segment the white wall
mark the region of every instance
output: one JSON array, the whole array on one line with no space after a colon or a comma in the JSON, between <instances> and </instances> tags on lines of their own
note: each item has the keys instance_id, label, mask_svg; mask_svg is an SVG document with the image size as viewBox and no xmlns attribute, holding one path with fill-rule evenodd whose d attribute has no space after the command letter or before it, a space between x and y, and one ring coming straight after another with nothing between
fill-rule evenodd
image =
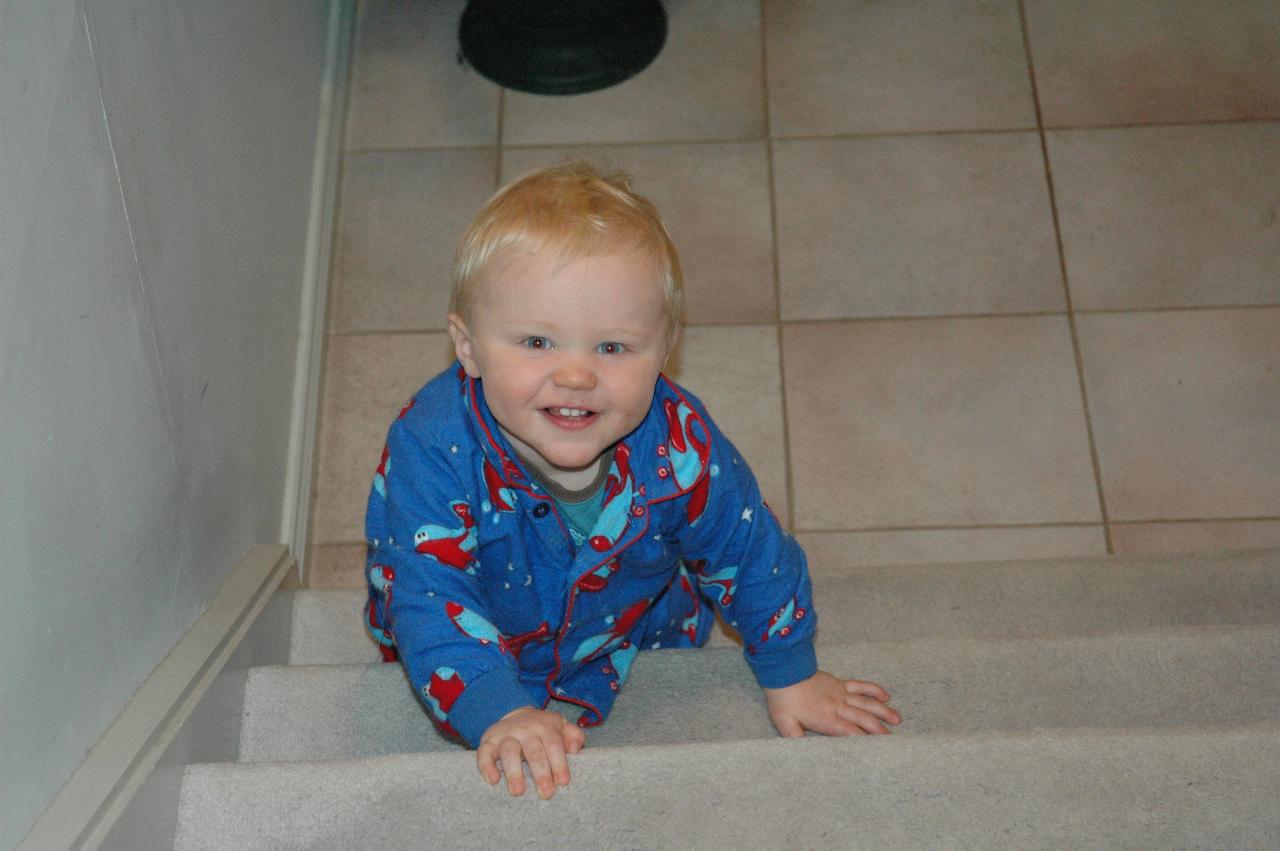
<instances>
[{"instance_id":1,"label":"white wall","mask_svg":"<svg viewBox=\"0 0 1280 851\"><path fill-rule=\"evenodd\" d=\"M311 179L328 18L325 0L0 0L0 849L14 845L137 686L204 609L225 576L254 542L275 542L280 534Z\"/></svg>"}]
</instances>

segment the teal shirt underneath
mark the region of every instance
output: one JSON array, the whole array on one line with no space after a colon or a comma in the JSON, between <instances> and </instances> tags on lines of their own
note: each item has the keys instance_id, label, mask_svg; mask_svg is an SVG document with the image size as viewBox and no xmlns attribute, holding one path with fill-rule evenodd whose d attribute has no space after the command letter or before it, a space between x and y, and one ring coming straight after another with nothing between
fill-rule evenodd
<instances>
[{"instance_id":1,"label":"teal shirt underneath","mask_svg":"<svg viewBox=\"0 0 1280 851\"><path fill-rule=\"evenodd\" d=\"M579 548L585 543L601 513L603 505L604 488L601 484L585 499L579 502L569 502L553 495L557 508L568 523L570 533L573 539L575 548Z\"/></svg>"},{"instance_id":2,"label":"teal shirt underneath","mask_svg":"<svg viewBox=\"0 0 1280 851\"><path fill-rule=\"evenodd\" d=\"M592 482L580 490L571 491L543 474L536 465L519 455L533 477L546 493L552 497L561 516L567 523L575 552L582 547L590 536L603 509L605 486L612 451L605 451L600 457L596 474Z\"/></svg>"}]
</instances>

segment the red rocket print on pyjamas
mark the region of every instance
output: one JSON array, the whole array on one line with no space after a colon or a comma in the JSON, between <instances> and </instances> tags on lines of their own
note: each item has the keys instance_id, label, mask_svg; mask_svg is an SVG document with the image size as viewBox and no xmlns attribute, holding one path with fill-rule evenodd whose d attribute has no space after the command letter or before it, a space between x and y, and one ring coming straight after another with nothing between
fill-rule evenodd
<instances>
[{"instance_id":1,"label":"red rocket print on pyjamas","mask_svg":"<svg viewBox=\"0 0 1280 851\"><path fill-rule=\"evenodd\" d=\"M494 510L513 513L515 500L514 490L507 485L491 462L486 457L483 463L483 476L488 493L490 506Z\"/></svg>"},{"instance_id":2,"label":"red rocket print on pyjamas","mask_svg":"<svg viewBox=\"0 0 1280 851\"><path fill-rule=\"evenodd\" d=\"M384 444L379 464L375 470L374 481L375 490L382 498L386 499L386 478L391 469L389 445ZM411 398L401 409L396 419L401 421L414 406L417 398Z\"/></svg>"},{"instance_id":3,"label":"red rocket print on pyjamas","mask_svg":"<svg viewBox=\"0 0 1280 851\"><path fill-rule=\"evenodd\" d=\"M597 592L603 590L607 585L609 580L619 569L618 559L613 558L594 570L579 579L577 585L580 590L587 592Z\"/></svg>"},{"instance_id":4,"label":"red rocket print on pyjamas","mask_svg":"<svg viewBox=\"0 0 1280 851\"><path fill-rule=\"evenodd\" d=\"M389 606L390 604L395 575L394 569L389 565L374 563L369 570L368 578L370 583L374 588L384 599L384 606Z\"/></svg>"},{"instance_id":5,"label":"red rocket print on pyjamas","mask_svg":"<svg viewBox=\"0 0 1280 851\"><path fill-rule=\"evenodd\" d=\"M443 564L472 574L476 573L474 565L475 559L473 554L476 546L475 520L470 511L470 507L465 501L455 500L450 503L451 509L463 523L462 527L453 529L427 524L420 527L415 534L415 550L419 553L431 556Z\"/></svg>"},{"instance_id":6,"label":"red rocket print on pyjamas","mask_svg":"<svg viewBox=\"0 0 1280 851\"><path fill-rule=\"evenodd\" d=\"M505 638L492 623L480 615L453 601L447 601L445 607L447 617L459 632L478 641L482 645L496 644L499 650L504 653L509 653L510 649Z\"/></svg>"},{"instance_id":7,"label":"red rocket print on pyjamas","mask_svg":"<svg viewBox=\"0 0 1280 851\"><path fill-rule=\"evenodd\" d=\"M366 603L366 622L368 631L378 644L380 652L385 662L393 662L398 660L398 654L392 638L383 626L378 623L378 616L375 607L375 601L371 599ZM368 582L382 598L380 608L385 618L391 604L395 574L394 569L389 565L373 563L368 570Z\"/></svg>"},{"instance_id":8,"label":"red rocket print on pyjamas","mask_svg":"<svg viewBox=\"0 0 1280 851\"><path fill-rule=\"evenodd\" d=\"M392 637L383 624L379 622L379 615L374 602L371 598L365 603L364 616L366 629L372 638L377 642L380 654L385 662L394 662L398 660L398 653Z\"/></svg>"},{"instance_id":9,"label":"red rocket print on pyjamas","mask_svg":"<svg viewBox=\"0 0 1280 851\"><path fill-rule=\"evenodd\" d=\"M682 491L692 489L686 511L687 520L692 525L700 518L705 509L708 497L710 477L702 475L710 458L710 445L705 436L705 425L694 415L692 410L683 400L677 405L672 399L663 401L664 412L667 419L669 436L665 454L669 456L675 481ZM696 423L705 437L699 438L693 427Z\"/></svg>"},{"instance_id":10,"label":"red rocket print on pyjamas","mask_svg":"<svg viewBox=\"0 0 1280 851\"><path fill-rule=\"evenodd\" d=\"M598 552L606 552L615 545L625 530L630 514L635 481L630 464L630 447L620 442L615 449L613 463L604 486L604 497L601 512L594 529L599 532L588 540L592 548Z\"/></svg>"},{"instance_id":11,"label":"red rocket print on pyjamas","mask_svg":"<svg viewBox=\"0 0 1280 851\"><path fill-rule=\"evenodd\" d=\"M384 444L379 464L375 470L374 481L374 487L378 494L384 499L386 498L386 477L391 467L389 446Z\"/></svg>"},{"instance_id":12,"label":"red rocket print on pyjamas","mask_svg":"<svg viewBox=\"0 0 1280 851\"><path fill-rule=\"evenodd\" d=\"M458 733L448 722L448 713L465 688L463 681L456 671L446 666L442 666L434 671L430 678L428 685L423 688L423 695L435 721L442 731L457 738Z\"/></svg>"},{"instance_id":13,"label":"red rocket print on pyjamas","mask_svg":"<svg viewBox=\"0 0 1280 851\"><path fill-rule=\"evenodd\" d=\"M805 618L808 610L797 605L797 598L793 596L790 600L771 617L765 630L758 642L748 645L747 649L749 653L754 654L759 646L775 637L785 638L790 635L795 623Z\"/></svg>"},{"instance_id":14,"label":"red rocket print on pyjamas","mask_svg":"<svg viewBox=\"0 0 1280 851\"><path fill-rule=\"evenodd\" d=\"M687 597L689 608L687 615L682 619L680 630L688 639L691 644L696 646L696 638L699 614L702 607L698 594L694 587L689 575L682 564L678 574L680 587Z\"/></svg>"},{"instance_id":15,"label":"red rocket print on pyjamas","mask_svg":"<svg viewBox=\"0 0 1280 851\"><path fill-rule=\"evenodd\" d=\"M738 566L728 566L712 573L708 573L708 562L704 560L695 560L687 563L702 590L712 599L719 603L723 607L729 606L733 601L737 586L737 580Z\"/></svg>"},{"instance_id":16,"label":"red rocket print on pyjamas","mask_svg":"<svg viewBox=\"0 0 1280 851\"><path fill-rule=\"evenodd\" d=\"M626 636L648 608L651 601L646 598L631 605L618 617L609 616L605 621L610 624L610 629L606 632L598 634L587 639L580 644L572 659L576 663L593 656L602 655L620 647L624 642Z\"/></svg>"}]
</instances>

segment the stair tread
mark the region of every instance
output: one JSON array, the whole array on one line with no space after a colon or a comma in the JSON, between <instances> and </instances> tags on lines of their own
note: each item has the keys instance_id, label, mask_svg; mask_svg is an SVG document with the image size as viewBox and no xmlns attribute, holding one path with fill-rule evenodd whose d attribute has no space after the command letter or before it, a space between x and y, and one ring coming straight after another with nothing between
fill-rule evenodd
<instances>
[{"instance_id":1,"label":"stair tread","mask_svg":"<svg viewBox=\"0 0 1280 851\"><path fill-rule=\"evenodd\" d=\"M1035 636L1098 635L1148 628L1208 625L1280 624L1280 549L1154 557L1104 557L942 565L913 565L814 571L815 607L824 628L819 640L834 643L883 639L940 638L1011 638ZM376 661L377 650L364 632L359 614L365 595L360 591L301 591L294 594L291 664L308 664ZM711 643L726 647L733 640L716 632Z\"/></svg>"},{"instance_id":2,"label":"stair tread","mask_svg":"<svg viewBox=\"0 0 1280 851\"><path fill-rule=\"evenodd\" d=\"M517 800L479 780L470 753L408 754L318 763L205 764L188 766L182 788L177 849L415 847L425 840L446 847L737 847L846 845L1022 847L1052 845L1080 847L1274 847L1280 828L1275 792L1280 783L1280 725L1267 723L1232 729L1186 728L1152 731L1083 730L967 735L778 739L629 748L626 753L592 746L571 759L574 781L548 803L529 795Z\"/></svg>"},{"instance_id":3,"label":"stair tread","mask_svg":"<svg viewBox=\"0 0 1280 851\"><path fill-rule=\"evenodd\" d=\"M1208 627L1089 637L1041 639L919 639L907 642L868 642L819 646L819 663L837 674L877 681L888 689L905 721L898 730L905 735L1060 727L1232 724L1280 719L1280 627ZM248 672L240 758L245 761L338 758L390 753L459 749L436 732L397 665L265 666ZM774 737L762 697L737 647L642 652L607 724L587 734L593 747Z\"/></svg>"}]
</instances>

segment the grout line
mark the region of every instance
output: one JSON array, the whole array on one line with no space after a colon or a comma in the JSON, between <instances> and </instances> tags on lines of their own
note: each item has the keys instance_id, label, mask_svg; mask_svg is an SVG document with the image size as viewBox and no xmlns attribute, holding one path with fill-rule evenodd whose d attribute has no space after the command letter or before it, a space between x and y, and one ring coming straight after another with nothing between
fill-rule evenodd
<instances>
[{"instance_id":1,"label":"grout line","mask_svg":"<svg viewBox=\"0 0 1280 851\"><path fill-rule=\"evenodd\" d=\"M684 330L699 329L779 327L779 334L782 327L827 324L848 324L878 322L936 321L962 319L988 319L1054 317L1066 316L1065 312L1050 313L973 315L921 316L854 318L785 320L781 321L742 321L685 323ZM406 335L445 332L445 327L431 328L415 328L362 329L354 330L335 330L333 334L341 336ZM775 285L775 299L778 289Z\"/></svg>"},{"instance_id":2,"label":"grout line","mask_svg":"<svg viewBox=\"0 0 1280 851\"><path fill-rule=\"evenodd\" d=\"M636 140L585 142L562 142L514 143L505 146L513 150L566 149L593 149L635 147L687 147L758 144L767 141L767 137L750 136L743 137L703 139L651 140Z\"/></svg>"},{"instance_id":3,"label":"grout line","mask_svg":"<svg viewBox=\"0 0 1280 851\"><path fill-rule=\"evenodd\" d=\"M846 534L948 531L1019 530L1056 529L1074 528L1087 529L1096 528L1102 525L1100 521L1065 522L988 524L968 525L964 524L902 525L837 528L802 528L794 530L794 534Z\"/></svg>"},{"instance_id":4,"label":"grout line","mask_svg":"<svg viewBox=\"0 0 1280 851\"><path fill-rule=\"evenodd\" d=\"M1078 309L1074 311L1078 315L1099 315L1183 312L1270 309L1280 308L1280 302L1272 303L1263 302L1254 304L1224 304L1181 306L1129 308L1106 308Z\"/></svg>"},{"instance_id":5,"label":"grout line","mask_svg":"<svg viewBox=\"0 0 1280 851\"><path fill-rule=\"evenodd\" d=\"M1057 317L1067 316L1066 310L1056 311L1034 311L999 313L892 315L880 315L845 317L779 319L780 324L796 326L841 323L866 323L955 320L962 319L993 319L1016 318Z\"/></svg>"},{"instance_id":6,"label":"grout line","mask_svg":"<svg viewBox=\"0 0 1280 851\"><path fill-rule=\"evenodd\" d=\"M1067 320L1072 344L1092 466L1104 533L1107 554L1115 553L1108 513L1095 432L1090 409L1084 367L1083 356L1071 294L1052 171L1042 113L1042 108L1032 54L1024 0L1018 0L1018 9L1040 144L1063 290L1067 311Z\"/></svg>"},{"instance_id":7,"label":"grout line","mask_svg":"<svg viewBox=\"0 0 1280 851\"><path fill-rule=\"evenodd\" d=\"M516 150L560 149L582 149L632 147L704 146L759 143L766 140L762 137L667 140L634 140L591 142L500 143L507 149ZM347 149L347 153L402 153L441 150L459 150L488 148L492 145L466 144L464 145L418 145Z\"/></svg>"},{"instance_id":8,"label":"grout line","mask_svg":"<svg viewBox=\"0 0 1280 851\"><path fill-rule=\"evenodd\" d=\"M1123 122L1089 125L1046 125L1044 129L1048 131L1124 130L1129 129L1195 127L1229 126L1255 124L1271 124L1280 122L1280 115L1273 117L1255 117L1236 119L1215 119L1142 123L1138 122Z\"/></svg>"},{"instance_id":9,"label":"grout line","mask_svg":"<svg viewBox=\"0 0 1280 851\"><path fill-rule=\"evenodd\" d=\"M429 334L447 334L448 328L446 326L431 328L420 328L379 329L334 331L330 336L343 337L401 336L415 336Z\"/></svg>"},{"instance_id":10,"label":"grout line","mask_svg":"<svg viewBox=\"0 0 1280 851\"><path fill-rule=\"evenodd\" d=\"M1076 308L1069 310L1019 311L975 313L914 314L853 316L821 318L796 318L779 320L784 324L793 325L836 323L915 321L1041 317L1063 317L1073 314L1077 316L1085 315L1136 314L1208 311L1271 310L1280 308L1280 303L1263 302L1254 304L1216 304L1212 305L1128 307L1116 308ZM727 325L760 324L748 322L728 322L724 323L702 323Z\"/></svg>"},{"instance_id":11,"label":"grout line","mask_svg":"<svg viewBox=\"0 0 1280 851\"><path fill-rule=\"evenodd\" d=\"M764 141L807 142L920 137L1023 134L1040 132L1040 127L959 128L936 130L902 130L820 134L772 135L766 114L766 134L764 138L753 136L720 137L707 139L617 140L590 142L562 142L504 143L500 123L499 144L508 149L590 149L632 147L705 146L758 143ZM1158 128L1198 127L1280 124L1279 117L1184 122L1115 124L1088 126L1049 126L1042 128L1046 132L1071 132ZM480 144L459 144L455 145L417 145L374 147L345 147L344 152L349 154L394 153L487 149L492 146ZM505 112L504 100L500 114Z\"/></svg>"},{"instance_id":12,"label":"grout line","mask_svg":"<svg viewBox=\"0 0 1280 851\"><path fill-rule=\"evenodd\" d=\"M780 141L815 141L928 136L983 135L1037 132L1042 128L1038 126L1010 126L1006 127L883 130L841 133L826 133L783 135L771 137ZM1280 115L1275 118L1257 117L1238 119L1220 119L1139 123L1122 123L1091 125L1056 125L1042 127L1047 131L1077 132L1081 131L1220 126L1248 125L1252 124L1265 125L1280 122Z\"/></svg>"},{"instance_id":13,"label":"grout line","mask_svg":"<svg viewBox=\"0 0 1280 851\"><path fill-rule=\"evenodd\" d=\"M1035 133L1038 129L1034 126L1011 126L1011 127L897 130L887 130L843 133L828 133L781 135L771 137L774 141L797 142L808 142L877 139L891 139L917 137L986 135L1006 135Z\"/></svg>"},{"instance_id":14,"label":"grout line","mask_svg":"<svg viewBox=\"0 0 1280 851\"><path fill-rule=\"evenodd\" d=\"M765 130L765 151L772 249L771 253L774 290L775 318L773 322L775 329L778 357L777 363L782 424L782 450L784 458L785 490L787 501L786 524L788 530L795 527L795 490L791 452L790 426L787 402L782 312L776 194L770 112L768 80L768 62L764 0L759 3L760 17L760 42L763 125Z\"/></svg>"},{"instance_id":15,"label":"grout line","mask_svg":"<svg viewBox=\"0 0 1280 851\"><path fill-rule=\"evenodd\" d=\"M1038 311L1034 312L880 316L787 319L783 320L698 321L685 323L685 329L752 328L776 325L783 327L840 324L999 319L1065 317L1072 315L1065 311ZM1217 305L1189 307L1094 309L1077 309L1073 311L1074 316L1106 315L1133 315L1171 313L1270 310L1280 309L1280 302L1248 305ZM446 332L446 328L424 328L409 328L345 330L330 329L331 336L407 335ZM774 271L775 279L775 299L780 295L777 283L777 258L775 233Z\"/></svg>"},{"instance_id":16,"label":"grout line","mask_svg":"<svg viewBox=\"0 0 1280 851\"><path fill-rule=\"evenodd\" d=\"M470 144L450 145L379 147L353 147L344 149L344 155L389 154L407 154L437 152L486 151L492 151L495 145L490 144Z\"/></svg>"},{"instance_id":17,"label":"grout line","mask_svg":"<svg viewBox=\"0 0 1280 851\"><path fill-rule=\"evenodd\" d=\"M1103 525L1098 521L1088 522L1049 522L1043 523L967 525L918 525L836 528L800 528L791 530L794 535L835 535L885 533L973 531L997 530L1022 531L1065 529L1093 529ZM1165 518L1157 519L1110 521L1112 526L1175 525L1218 523L1280 522L1280 516L1260 516L1254 517L1200 518ZM363 539L351 539L313 541L313 546L333 547L362 546L366 543Z\"/></svg>"},{"instance_id":18,"label":"grout line","mask_svg":"<svg viewBox=\"0 0 1280 851\"><path fill-rule=\"evenodd\" d=\"M1100 521L1086 522L1062 522L1010 524L960 525L909 525L841 528L801 528L793 530L793 534L851 534L1001 530L1013 530L1089 529L1103 526ZM1260 516L1256 517L1202 518L1168 518L1139 520L1109 521L1111 526L1172 525L1189 524L1261 522L1271 522L1280 521L1280 517Z\"/></svg>"},{"instance_id":19,"label":"grout line","mask_svg":"<svg viewBox=\"0 0 1280 851\"><path fill-rule=\"evenodd\" d=\"M1142 519L1138 520L1111 520L1112 526L1167 524L1192 523L1252 522L1263 522L1280 521L1280 516L1253 516L1249 517L1177 518Z\"/></svg>"}]
</instances>

